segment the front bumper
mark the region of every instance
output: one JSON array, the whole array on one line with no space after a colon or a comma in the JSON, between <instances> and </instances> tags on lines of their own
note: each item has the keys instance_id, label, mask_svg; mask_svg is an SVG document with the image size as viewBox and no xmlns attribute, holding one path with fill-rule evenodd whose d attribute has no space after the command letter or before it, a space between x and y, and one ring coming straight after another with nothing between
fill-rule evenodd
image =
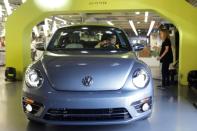
<instances>
[{"instance_id":1,"label":"front bumper","mask_svg":"<svg viewBox=\"0 0 197 131\"><path fill-rule=\"evenodd\" d=\"M148 90L142 91L144 90L132 91L123 91L119 90L119 91L92 92L66 92L52 91L48 92L44 95L39 93L34 92L24 91L23 98L23 107L26 114L29 119L40 122L49 124L68 125L97 125L120 124L124 124L141 119L145 118L150 116L152 112L152 106L153 94L152 90ZM142 105L147 102L150 106L150 109L146 111L142 111ZM29 112L26 109L27 104L32 104L33 111ZM25 100L28 99L29 101Z\"/></svg>"}]
</instances>

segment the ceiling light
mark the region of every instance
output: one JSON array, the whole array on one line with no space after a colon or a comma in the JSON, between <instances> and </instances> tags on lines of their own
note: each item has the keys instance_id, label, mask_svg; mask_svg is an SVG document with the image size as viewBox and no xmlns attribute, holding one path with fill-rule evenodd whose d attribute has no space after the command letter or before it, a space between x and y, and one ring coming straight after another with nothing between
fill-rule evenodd
<instances>
[{"instance_id":1,"label":"ceiling light","mask_svg":"<svg viewBox=\"0 0 197 131\"><path fill-rule=\"evenodd\" d=\"M4 21L7 21L7 17L4 17Z\"/></svg>"},{"instance_id":2,"label":"ceiling light","mask_svg":"<svg viewBox=\"0 0 197 131\"><path fill-rule=\"evenodd\" d=\"M138 21L137 24L138 24L142 23Z\"/></svg>"},{"instance_id":3,"label":"ceiling light","mask_svg":"<svg viewBox=\"0 0 197 131\"><path fill-rule=\"evenodd\" d=\"M80 29L84 30L88 30L88 27L83 27Z\"/></svg>"},{"instance_id":4,"label":"ceiling light","mask_svg":"<svg viewBox=\"0 0 197 131\"><path fill-rule=\"evenodd\" d=\"M49 32L48 33L49 29L49 24L47 18L46 20L45 18L43 27L44 35L47 36L48 36Z\"/></svg>"},{"instance_id":5,"label":"ceiling light","mask_svg":"<svg viewBox=\"0 0 197 131\"><path fill-rule=\"evenodd\" d=\"M66 6L65 8L70 6L70 2L71 4L70 0L34 0L38 6L38 7L48 9L54 9Z\"/></svg>"},{"instance_id":6,"label":"ceiling light","mask_svg":"<svg viewBox=\"0 0 197 131\"><path fill-rule=\"evenodd\" d=\"M58 28L57 29L57 25L56 21L54 21L52 29L52 33L54 34L55 32Z\"/></svg>"},{"instance_id":7,"label":"ceiling light","mask_svg":"<svg viewBox=\"0 0 197 131\"><path fill-rule=\"evenodd\" d=\"M0 18L2 18L3 14L2 5L0 5Z\"/></svg>"},{"instance_id":8,"label":"ceiling light","mask_svg":"<svg viewBox=\"0 0 197 131\"><path fill-rule=\"evenodd\" d=\"M61 18L57 17L55 17L55 19L60 21L64 23L65 24L67 24L67 21Z\"/></svg>"},{"instance_id":9,"label":"ceiling light","mask_svg":"<svg viewBox=\"0 0 197 131\"><path fill-rule=\"evenodd\" d=\"M22 0L22 3L25 3L26 1L27 0Z\"/></svg>"},{"instance_id":10,"label":"ceiling light","mask_svg":"<svg viewBox=\"0 0 197 131\"><path fill-rule=\"evenodd\" d=\"M45 25L43 25L44 36L45 35L47 38L48 34L48 27Z\"/></svg>"},{"instance_id":11,"label":"ceiling light","mask_svg":"<svg viewBox=\"0 0 197 131\"><path fill-rule=\"evenodd\" d=\"M136 15L139 15L141 13L139 12L135 12Z\"/></svg>"},{"instance_id":12,"label":"ceiling light","mask_svg":"<svg viewBox=\"0 0 197 131\"><path fill-rule=\"evenodd\" d=\"M148 20L149 12L145 12L145 18L144 22L146 22L147 24Z\"/></svg>"},{"instance_id":13,"label":"ceiling light","mask_svg":"<svg viewBox=\"0 0 197 131\"><path fill-rule=\"evenodd\" d=\"M129 20L129 23L134 32L137 37L138 35L138 34L136 30L135 26L132 20Z\"/></svg>"},{"instance_id":14,"label":"ceiling light","mask_svg":"<svg viewBox=\"0 0 197 131\"><path fill-rule=\"evenodd\" d=\"M12 14L12 10L10 5L8 1L9 0L4 0L4 4L8 15L11 15Z\"/></svg>"},{"instance_id":15,"label":"ceiling light","mask_svg":"<svg viewBox=\"0 0 197 131\"><path fill-rule=\"evenodd\" d=\"M45 19L44 22L46 26L46 29L49 30L49 24L47 19Z\"/></svg>"},{"instance_id":16,"label":"ceiling light","mask_svg":"<svg viewBox=\"0 0 197 131\"><path fill-rule=\"evenodd\" d=\"M154 27L155 21L151 21L151 22L147 35L148 37L152 31L153 27Z\"/></svg>"},{"instance_id":17,"label":"ceiling light","mask_svg":"<svg viewBox=\"0 0 197 131\"><path fill-rule=\"evenodd\" d=\"M34 26L33 29L34 34L35 32L36 37L39 37L40 36L37 26Z\"/></svg>"},{"instance_id":18,"label":"ceiling light","mask_svg":"<svg viewBox=\"0 0 197 131\"><path fill-rule=\"evenodd\" d=\"M51 22L54 20L47 18L45 19Z\"/></svg>"},{"instance_id":19,"label":"ceiling light","mask_svg":"<svg viewBox=\"0 0 197 131\"><path fill-rule=\"evenodd\" d=\"M112 26L114 26L114 25L111 21L107 21L107 25L108 24Z\"/></svg>"}]
</instances>

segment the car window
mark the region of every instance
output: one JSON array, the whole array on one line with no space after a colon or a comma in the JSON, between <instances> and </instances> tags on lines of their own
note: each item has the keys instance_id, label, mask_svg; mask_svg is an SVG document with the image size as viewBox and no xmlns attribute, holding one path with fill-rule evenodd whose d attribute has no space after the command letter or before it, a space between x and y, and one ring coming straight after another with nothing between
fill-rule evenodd
<instances>
[{"instance_id":1,"label":"car window","mask_svg":"<svg viewBox=\"0 0 197 131\"><path fill-rule=\"evenodd\" d=\"M78 27L70 27L59 29L55 34L49 44L48 49L49 50L76 50L74 49L82 50L86 49L87 50L115 50L113 49L120 50L131 50L130 47L129 42L126 36L122 30L110 27L104 27L84 26L80 26Z\"/></svg>"}]
</instances>

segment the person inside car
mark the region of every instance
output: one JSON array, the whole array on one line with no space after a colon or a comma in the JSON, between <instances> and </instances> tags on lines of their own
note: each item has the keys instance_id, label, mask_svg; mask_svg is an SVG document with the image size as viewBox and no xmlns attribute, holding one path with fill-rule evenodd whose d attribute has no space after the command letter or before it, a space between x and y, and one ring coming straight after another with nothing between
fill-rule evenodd
<instances>
[{"instance_id":1,"label":"person inside car","mask_svg":"<svg viewBox=\"0 0 197 131\"><path fill-rule=\"evenodd\" d=\"M117 42L116 35L106 34L105 33L102 37L101 42L98 43L95 48L99 48L114 49L118 49L119 48L116 42Z\"/></svg>"}]
</instances>

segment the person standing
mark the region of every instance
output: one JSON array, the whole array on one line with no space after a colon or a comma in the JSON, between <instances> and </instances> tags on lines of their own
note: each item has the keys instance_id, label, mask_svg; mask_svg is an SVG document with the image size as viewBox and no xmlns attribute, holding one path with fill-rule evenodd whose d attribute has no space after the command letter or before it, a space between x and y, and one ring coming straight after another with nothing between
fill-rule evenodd
<instances>
[{"instance_id":1,"label":"person standing","mask_svg":"<svg viewBox=\"0 0 197 131\"><path fill-rule=\"evenodd\" d=\"M162 76L162 85L158 87L161 87L161 89L166 89L169 85L170 87L170 78L169 80L170 75L169 70L169 66L173 61L173 54L171 44L169 33L168 29L164 28L166 27L161 27L159 33L160 39L162 40L162 44L159 57L156 59L159 60L162 66L161 70Z\"/></svg>"}]
</instances>

